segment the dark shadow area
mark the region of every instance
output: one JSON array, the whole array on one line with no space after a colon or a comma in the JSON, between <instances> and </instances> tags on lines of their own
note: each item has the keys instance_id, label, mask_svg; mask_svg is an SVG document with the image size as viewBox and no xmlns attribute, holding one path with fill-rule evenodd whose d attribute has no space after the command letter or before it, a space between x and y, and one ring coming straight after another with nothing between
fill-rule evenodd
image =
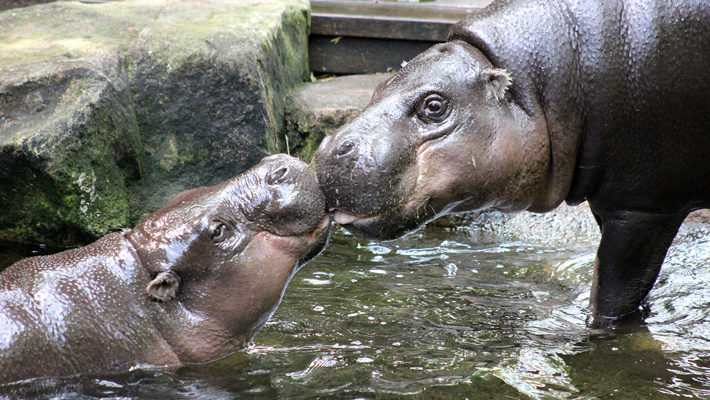
<instances>
[{"instance_id":1,"label":"dark shadow area","mask_svg":"<svg viewBox=\"0 0 710 400\"><path fill-rule=\"evenodd\" d=\"M54 2L57 0L0 0L0 11L3 11L11 9L18 8L26 7L38 4L42 4L47 3Z\"/></svg>"}]
</instances>

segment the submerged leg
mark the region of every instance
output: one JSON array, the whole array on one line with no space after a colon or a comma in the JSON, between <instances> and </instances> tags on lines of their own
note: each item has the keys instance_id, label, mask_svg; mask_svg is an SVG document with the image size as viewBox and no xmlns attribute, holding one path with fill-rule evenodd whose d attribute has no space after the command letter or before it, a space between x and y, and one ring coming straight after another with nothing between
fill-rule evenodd
<instances>
[{"instance_id":1,"label":"submerged leg","mask_svg":"<svg viewBox=\"0 0 710 400\"><path fill-rule=\"evenodd\" d=\"M628 211L595 211L595 215L600 223L602 236L594 267L594 275L589 307L592 319L587 322L592 327L608 327L621 318L638 311L641 304L653 287L668 249L687 213L663 214Z\"/></svg>"}]
</instances>

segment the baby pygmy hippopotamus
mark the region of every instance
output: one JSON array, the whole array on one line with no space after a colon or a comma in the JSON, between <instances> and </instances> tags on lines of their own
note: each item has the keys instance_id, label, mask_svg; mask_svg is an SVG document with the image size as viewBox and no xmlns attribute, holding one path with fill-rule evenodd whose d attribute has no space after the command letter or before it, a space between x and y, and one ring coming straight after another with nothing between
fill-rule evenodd
<instances>
[{"instance_id":1,"label":"baby pygmy hippopotamus","mask_svg":"<svg viewBox=\"0 0 710 400\"><path fill-rule=\"evenodd\" d=\"M0 383L39 377L127 371L131 369L208 362L241 350L275 311L292 276L299 268L322 251L328 241L330 221L325 209L325 200L313 174L303 162L284 154L266 158L250 170L221 184L182 192L165 206L130 230L110 234L87 246L48 256L27 258L0 272Z\"/></svg>"}]
</instances>

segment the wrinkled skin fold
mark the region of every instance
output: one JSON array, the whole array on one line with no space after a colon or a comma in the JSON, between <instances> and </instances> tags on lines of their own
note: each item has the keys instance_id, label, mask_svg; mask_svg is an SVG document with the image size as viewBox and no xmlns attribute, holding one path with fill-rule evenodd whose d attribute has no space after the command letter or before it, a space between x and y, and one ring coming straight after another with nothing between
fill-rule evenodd
<instances>
[{"instance_id":1,"label":"wrinkled skin fold","mask_svg":"<svg viewBox=\"0 0 710 400\"><path fill-rule=\"evenodd\" d=\"M455 212L481 210L548 212L565 201L573 206L587 200L602 231L590 304L590 326L602 328L637 312L656 279L667 250L685 216L693 210L710 207L710 119L710 7L701 0L653 1L510 0L494 2L481 12L458 23L450 32L449 41L422 53L377 88L370 103L361 114L322 143L315 157L317 177L336 221L358 236L378 240L395 239L442 215Z\"/></svg>"},{"instance_id":2,"label":"wrinkled skin fold","mask_svg":"<svg viewBox=\"0 0 710 400\"><path fill-rule=\"evenodd\" d=\"M180 193L168 204L130 230L110 234L87 246L48 256L27 258L9 267L0 274L0 383L33 378L127 371L134 368L151 368L212 361L238 351L253 337L276 309L293 274L325 248L330 233L330 220L325 210L325 201L312 171L301 161L286 155L266 157L260 164L240 175L215 186L196 189Z\"/></svg>"}]
</instances>

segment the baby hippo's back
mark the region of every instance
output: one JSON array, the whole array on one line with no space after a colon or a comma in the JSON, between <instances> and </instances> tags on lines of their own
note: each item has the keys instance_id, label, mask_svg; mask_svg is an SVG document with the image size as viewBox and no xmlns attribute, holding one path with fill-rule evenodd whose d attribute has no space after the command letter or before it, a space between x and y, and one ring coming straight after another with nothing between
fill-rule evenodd
<instances>
[{"instance_id":1,"label":"baby hippo's back","mask_svg":"<svg viewBox=\"0 0 710 400\"><path fill-rule=\"evenodd\" d=\"M63 376L81 373L98 373L150 364L163 365L175 358L147 315L145 306L150 307L150 301L140 304L141 293L149 279L146 273L136 266L136 257L123 236L119 232L106 236L91 245L48 256L34 257L23 260L11 266L0 274L0 384L37 376Z\"/></svg>"}]
</instances>

